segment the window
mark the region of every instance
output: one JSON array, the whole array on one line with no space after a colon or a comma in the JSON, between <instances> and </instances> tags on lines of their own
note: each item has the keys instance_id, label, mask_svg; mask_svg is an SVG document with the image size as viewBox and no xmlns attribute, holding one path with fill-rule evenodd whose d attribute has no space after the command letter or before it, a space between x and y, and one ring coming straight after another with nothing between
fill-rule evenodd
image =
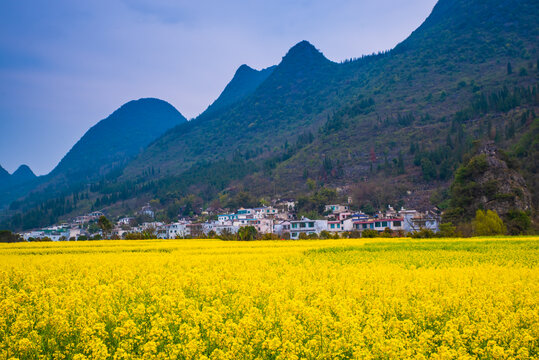
<instances>
[{"instance_id":1,"label":"window","mask_svg":"<svg viewBox=\"0 0 539 360\"><path fill-rule=\"evenodd\" d=\"M380 227L381 225L381 223L379 222L375 222L375 227Z\"/></svg>"},{"instance_id":2,"label":"window","mask_svg":"<svg viewBox=\"0 0 539 360\"><path fill-rule=\"evenodd\" d=\"M292 228L297 228L298 223L297 225L297 223L293 223L292 226Z\"/></svg>"},{"instance_id":3,"label":"window","mask_svg":"<svg viewBox=\"0 0 539 360\"><path fill-rule=\"evenodd\" d=\"M335 226L335 224L331 224L330 228L333 229Z\"/></svg>"},{"instance_id":4,"label":"window","mask_svg":"<svg viewBox=\"0 0 539 360\"><path fill-rule=\"evenodd\" d=\"M401 225L401 221L394 221L393 224L395 227L400 227Z\"/></svg>"},{"instance_id":5,"label":"window","mask_svg":"<svg viewBox=\"0 0 539 360\"><path fill-rule=\"evenodd\" d=\"M300 228L305 228L306 227L306 223L300 223Z\"/></svg>"},{"instance_id":6,"label":"window","mask_svg":"<svg viewBox=\"0 0 539 360\"><path fill-rule=\"evenodd\" d=\"M340 224L337 224L337 228L340 228Z\"/></svg>"},{"instance_id":7,"label":"window","mask_svg":"<svg viewBox=\"0 0 539 360\"><path fill-rule=\"evenodd\" d=\"M365 229L367 229L368 224L362 224L362 228Z\"/></svg>"},{"instance_id":8,"label":"window","mask_svg":"<svg viewBox=\"0 0 539 360\"><path fill-rule=\"evenodd\" d=\"M382 223L382 227L385 227L383 228L387 227L388 224L387 221L383 221Z\"/></svg>"},{"instance_id":9,"label":"window","mask_svg":"<svg viewBox=\"0 0 539 360\"><path fill-rule=\"evenodd\" d=\"M293 237L297 237L297 233L294 232L294 234L293 232L291 236Z\"/></svg>"},{"instance_id":10,"label":"window","mask_svg":"<svg viewBox=\"0 0 539 360\"><path fill-rule=\"evenodd\" d=\"M314 222L310 222L308 226L312 228L314 228Z\"/></svg>"}]
</instances>

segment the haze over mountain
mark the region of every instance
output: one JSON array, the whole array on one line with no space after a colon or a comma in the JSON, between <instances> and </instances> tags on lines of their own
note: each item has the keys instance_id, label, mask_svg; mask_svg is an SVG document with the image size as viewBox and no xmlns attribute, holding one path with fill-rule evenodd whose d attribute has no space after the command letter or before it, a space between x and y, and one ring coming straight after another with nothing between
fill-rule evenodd
<instances>
[{"instance_id":1,"label":"haze over mountain","mask_svg":"<svg viewBox=\"0 0 539 360\"><path fill-rule=\"evenodd\" d=\"M150 98L146 98L131 101L123 105L109 116L89 129L50 173L31 183L22 180L36 180L35 176L27 166L21 166L11 177L9 192L0 192L0 206L5 205L19 197L24 195L33 190L37 199L46 199L69 189L74 186L81 186L101 179L112 171L121 169L148 144L169 129L186 121L185 117L170 104L162 100Z\"/></svg>"},{"instance_id":2,"label":"haze over mountain","mask_svg":"<svg viewBox=\"0 0 539 360\"><path fill-rule=\"evenodd\" d=\"M376 209L395 203L419 208L436 205L443 208L448 206L447 189L456 169L474 150L474 140L491 140L511 155L521 135L530 133L538 111L537 78L539 4L535 1L440 0L429 17L413 34L391 51L338 64L330 61L310 43L303 41L292 47L276 67L260 72L244 67L240 68L221 96L197 119L177 125L152 142L122 168L121 174L93 186L85 201L75 206L53 205L49 211L32 209L32 202L24 202L25 212L7 225L12 228L38 226L39 215L45 213L48 222L53 212L65 217L93 209L105 209L112 215L135 210L140 204L153 199L160 204L163 216L172 217L179 205L190 208L210 203L220 206L230 205L238 194L247 192L255 198L283 196L314 196L322 186L338 188L350 194L363 205ZM514 154L525 165L528 184L533 183L537 173L528 160L536 153ZM82 158L96 146L92 144L79 153ZM67 205L74 195L66 194L62 198Z\"/></svg>"},{"instance_id":3,"label":"haze over mountain","mask_svg":"<svg viewBox=\"0 0 539 360\"><path fill-rule=\"evenodd\" d=\"M118 167L122 166L132 157L137 154L152 141L169 129L186 121L185 117L170 104L162 100L149 98L130 101L123 105L108 117L89 129L52 171L48 176L54 178L62 177L69 182L74 180L79 181L83 179L95 179Z\"/></svg>"}]
</instances>

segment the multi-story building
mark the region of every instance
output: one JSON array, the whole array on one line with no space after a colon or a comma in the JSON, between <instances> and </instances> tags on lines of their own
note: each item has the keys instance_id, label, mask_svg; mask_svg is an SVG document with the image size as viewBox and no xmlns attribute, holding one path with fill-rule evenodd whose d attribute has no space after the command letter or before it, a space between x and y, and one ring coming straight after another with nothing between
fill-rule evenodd
<instances>
[{"instance_id":1,"label":"multi-story building","mask_svg":"<svg viewBox=\"0 0 539 360\"><path fill-rule=\"evenodd\" d=\"M300 234L304 233L307 235L315 233L319 235L321 231L328 230L328 220L312 220L307 218L303 218L300 220L290 220L290 239L299 239Z\"/></svg>"},{"instance_id":2,"label":"multi-story building","mask_svg":"<svg viewBox=\"0 0 539 360\"><path fill-rule=\"evenodd\" d=\"M427 229L431 230L435 232L439 231L439 227L440 219L439 215L428 211L424 213L419 212L415 210L407 210L403 208L398 212L399 216L403 218L403 230L407 232L411 232L418 231L422 229Z\"/></svg>"},{"instance_id":3,"label":"multi-story building","mask_svg":"<svg viewBox=\"0 0 539 360\"><path fill-rule=\"evenodd\" d=\"M393 231L397 231L404 230L403 222L403 218L376 218L374 219L366 219L353 222L353 230L359 231L370 230L374 230L380 232L384 231L387 228Z\"/></svg>"}]
</instances>

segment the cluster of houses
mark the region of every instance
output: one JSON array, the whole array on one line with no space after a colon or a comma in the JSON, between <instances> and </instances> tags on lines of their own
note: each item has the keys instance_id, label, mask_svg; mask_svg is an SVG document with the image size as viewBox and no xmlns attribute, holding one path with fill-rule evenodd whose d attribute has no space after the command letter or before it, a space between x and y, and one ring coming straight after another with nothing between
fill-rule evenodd
<instances>
[{"instance_id":1,"label":"cluster of houses","mask_svg":"<svg viewBox=\"0 0 539 360\"><path fill-rule=\"evenodd\" d=\"M314 234L319 235L323 232L338 234L345 232L352 232L361 233L367 230L379 232L390 231L405 234L424 229L428 229L437 232L439 228L440 216L432 211L422 212L402 208L397 211L390 206L384 211L371 216L360 212L351 211L348 205L334 204L325 206L324 219L310 219L305 217L297 218L294 213L294 204L291 200L286 202L285 206L267 206L255 208L241 208L233 213L223 213L216 216L214 220L202 222L191 219L181 219L170 224L154 221L145 222L134 226L134 218L125 217L118 220L109 235L118 238L125 237L127 233L139 233L148 232L161 239L192 238L207 236L218 236L226 234L237 234L241 227L251 226L255 228L259 234L275 234L283 238L299 239L303 234L307 236ZM77 240L82 237L91 239L87 224L97 221L104 213L97 211L86 215L77 217L70 223L21 234L25 239L47 237L54 241L65 240ZM154 218L156 212L148 205L141 209L139 213L149 218Z\"/></svg>"}]
</instances>

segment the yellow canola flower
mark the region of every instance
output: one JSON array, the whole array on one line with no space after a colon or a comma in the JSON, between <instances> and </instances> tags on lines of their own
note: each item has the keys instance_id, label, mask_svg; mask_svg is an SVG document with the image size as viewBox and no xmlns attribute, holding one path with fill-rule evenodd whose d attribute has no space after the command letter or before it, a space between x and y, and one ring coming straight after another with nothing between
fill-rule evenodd
<instances>
[{"instance_id":1,"label":"yellow canola flower","mask_svg":"<svg viewBox=\"0 0 539 360\"><path fill-rule=\"evenodd\" d=\"M507 238L413 240L409 239L366 239L299 241L226 242L214 240L162 240L0 244L0 359L382 359L539 359L539 237Z\"/></svg>"}]
</instances>

